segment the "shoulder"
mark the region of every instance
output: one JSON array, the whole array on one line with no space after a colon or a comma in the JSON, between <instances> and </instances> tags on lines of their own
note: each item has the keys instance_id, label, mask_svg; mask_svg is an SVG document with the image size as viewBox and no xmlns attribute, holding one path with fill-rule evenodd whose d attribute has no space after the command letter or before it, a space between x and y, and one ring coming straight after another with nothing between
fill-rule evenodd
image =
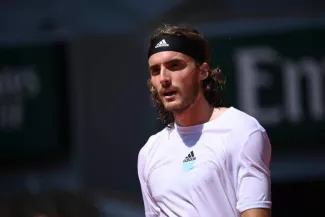
<instances>
[{"instance_id":1,"label":"shoulder","mask_svg":"<svg viewBox=\"0 0 325 217\"><path fill-rule=\"evenodd\" d=\"M230 114L227 121L228 124L232 130L233 133L239 133L247 135L247 136L257 131L265 131L265 129L264 128L256 118L240 110L233 107L232 106Z\"/></svg>"},{"instance_id":2,"label":"shoulder","mask_svg":"<svg viewBox=\"0 0 325 217\"><path fill-rule=\"evenodd\" d=\"M161 142L160 143L161 139L162 136L167 134L169 130L166 128L155 134L150 136L146 142L140 150L138 154L138 161L137 165L139 176L143 178L143 177L147 176L147 171L148 173L147 167L148 169L148 163L154 154L158 147Z\"/></svg>"},{"instance_id":3,"label":"shoulder","mask_svg":"<svg viewBox=\"0 0 325 217\"><path fill-rule=\"evenodd\" d=\"M161 136L162 136L168 133L168 129L166 128L164 128L164 129L160 131L155 134L151 135L146 142L142 147L139 152L139 159L142 158L144 158L148 156L150 152L156 148L159 143Z\"/></svg>"},{"instance_id":4,"label":"shoulder","mask_svg":"<svg viewBox=\"0 0 325 217\"><path fill-rule=\"evenodd\" d=\"M260 138L267 141L268 139L267 134L265 129L256 118L238 109L232 107L230 112L225 123L225 124L229 130L229 133L227 137L227 143L229 146L229 148L233 148L237 150L240 150L245 143L252 138L252 136L255 138Z\"/></svg>"},{"instance_id":5,"label":"shoulder","mask_svg":"<svg viewBox=\"0 0 325 217\"><path fill-rule=\"evenodd\" d=\"M244 112L234 108L232 108L225 122L225 124L229 130L229 132L225 141L226 146L225 149L227 153L231 156L231 161L234 166L237 166L239 162L243 162L243 159L247 159L244 161L246 162L250 161L248 159L258 162L268 163L270 161L271 151L271 144L266 131L257 119L250 115Z\"/></svg>"}]
</instances>

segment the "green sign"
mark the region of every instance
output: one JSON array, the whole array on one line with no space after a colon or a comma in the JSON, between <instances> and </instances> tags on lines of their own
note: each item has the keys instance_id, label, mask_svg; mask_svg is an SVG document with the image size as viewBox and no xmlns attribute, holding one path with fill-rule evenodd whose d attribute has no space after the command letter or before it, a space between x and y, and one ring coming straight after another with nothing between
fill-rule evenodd
<instances>
[{"instance_id":1,"label":"green sign","mask_svg":"<svg viewBox=\"0 0 325 217\"><path fill-rule=\"evenodd\" d=\"M66 145L66 130L64 100L64 96L65 80L63 76L65 72L62 58L64 58L61 45L37 45L35 46L7 47L0 48L0 139L1 143L0 150L0 160L3 162L11 161L13 163L17 163L29 161L33 159L46 159L64 149Z\"/></svg>"},{"instance_id":2,"label":"green sign","mask_svg":"<svg viewBox=\"0 0 325 217\"><path fill-rule=\"evenodd\" d=\"M246 36L212 37L208 39L213 49L214 66L219 66L227 77L227 98L225 102L229 105L233 105L257 118L268 131L274 148L287 148L293 151L302 147L314 148L325 146L325 63L325 29L306 29L300 30L272 33L263 33Z\"/></svg>"}]
</instances>

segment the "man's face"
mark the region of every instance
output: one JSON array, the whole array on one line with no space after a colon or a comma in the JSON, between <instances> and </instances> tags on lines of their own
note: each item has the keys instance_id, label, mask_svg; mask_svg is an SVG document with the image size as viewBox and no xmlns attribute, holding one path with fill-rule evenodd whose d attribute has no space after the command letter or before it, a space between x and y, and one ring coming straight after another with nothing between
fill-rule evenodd
<instances>
[{"instance_id":1,"label":"man's face","mask_svg":"<svg viewBox=\"0 0 325 217\"><path fill-rule=\"evenodd\" d=\"M192 58L188 56L178 52L170 51L164 51L152 55L149 59L149 69L151 77L151 82L163 104L167 110L171 112L178 113L183 111L189 107L196 99L200 91L200 79L198 73L199 72Z\"/></svg>"}]
</instances>

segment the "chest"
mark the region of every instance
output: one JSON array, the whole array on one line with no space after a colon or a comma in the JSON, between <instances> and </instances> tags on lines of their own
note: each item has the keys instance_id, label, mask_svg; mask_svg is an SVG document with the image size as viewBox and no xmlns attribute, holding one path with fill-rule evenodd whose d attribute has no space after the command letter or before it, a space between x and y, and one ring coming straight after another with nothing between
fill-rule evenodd
<instances>
[{"instance_id":1,"label":"chest","mask_svg":"<svg viewBox=\"0 0 325 217\"><path fill-rule=\"evenodd\" d=\"M149 165L148 184L152 195L158 202L161 198L165 198L174 195L180 195L184 197L190 198L194 192L203 192L215 187L223 183L228 175L229 167L227 160L227 153L221 142L213 147L208 144L201 144L183 149L176 149L165 152L158 158Z\"/></svg>"}]
</instances>

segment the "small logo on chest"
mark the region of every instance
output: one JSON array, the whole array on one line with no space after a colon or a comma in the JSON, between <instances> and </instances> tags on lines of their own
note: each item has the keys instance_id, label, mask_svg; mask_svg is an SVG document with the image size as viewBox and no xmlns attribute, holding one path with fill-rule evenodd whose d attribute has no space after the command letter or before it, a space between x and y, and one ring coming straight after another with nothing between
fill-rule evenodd
<instances>
[{"instance_id":1,"label":"small logo on chest","mask_svg":"<svg viewBox=\"0 0 325 217\"><path fill-rule=\"evenodd\" d=\"M191 151L185 158L183 161L183 170L185 171L189 171L189 170L193 169L196 158L193 151Z\"/></svg>"}]
</instances>

